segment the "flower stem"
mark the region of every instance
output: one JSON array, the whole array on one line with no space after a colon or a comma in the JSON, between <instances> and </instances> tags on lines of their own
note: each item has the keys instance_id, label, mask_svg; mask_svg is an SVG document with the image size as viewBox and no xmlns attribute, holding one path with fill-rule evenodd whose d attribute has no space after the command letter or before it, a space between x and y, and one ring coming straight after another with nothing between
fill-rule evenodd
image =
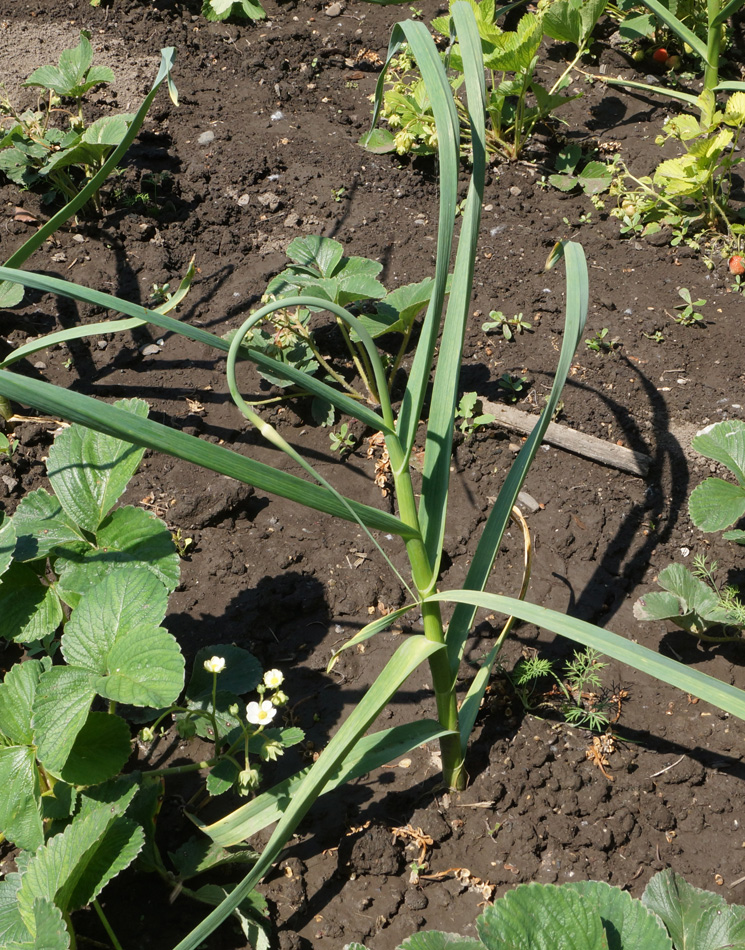
<instances>
[{"instance_id":1,"label":"flower stem","mask_svg":"<svg viewBox=\"0 0 745 950\"><path fill-rule=\"evenodd\" d=\"M93 906L107 933L115 949L116 950L123 950L123 949L104 913L104 912L97 899L92 900Z\"/></svg>"}]
</instances>

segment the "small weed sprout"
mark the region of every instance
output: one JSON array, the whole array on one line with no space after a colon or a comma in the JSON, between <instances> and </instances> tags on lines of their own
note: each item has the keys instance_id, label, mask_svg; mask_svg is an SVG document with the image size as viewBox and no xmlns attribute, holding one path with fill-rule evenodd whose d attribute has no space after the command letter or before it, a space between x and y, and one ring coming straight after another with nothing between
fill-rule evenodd
<instances>
[{"instance_id":1,"label":"small weed sprout","mask_svg":"<svg viewBox=\"0 0 745 950\"><path fill-rule=\"evenodd\" d=\"M149 297L155 304L159 304L164 303L171 299L172 294L169 289L171 284L167 282L162 284L153 283Z\"/></svg>"},{"instance_id":2,"label":"small weed sprout","mask_svg":"<svg viewBox=\"0 0 745 950\"><path fill-rule=\"evenodd\" d=\"M526 390L531 383L527 376L513 376L509 373L502 373L497 382L497 384L507 400L507 402L514 402L526 395Z\"/></svg>"},{"instance_id":3,"label":"small weed sprout","mask_svg":"<svg viewBox=\"0 0 745 950\"><path fill-rule=\"evenodd\" d=\"M464 393L456 409L456 419L460 420L459 427L466 440L470 439L478 429L494 422L496 418L491 414L481 412L481 402L475 392Z\"/></svg>"},{"instance_id":4,"label":"small weed sprout","mask_svg":"<svg viewBox=\"0 0 745 950\"><path fill-rule=\"evenodd\" d=\"M657 343L664 343L664 336L660 330L657 330L652 333L649 333L642 331L642 336L651 341Z\"/></svg>"},{"instance_id":5,"label":"small weed sprout","mask_svg":"<svg viewBox=\"0 0 745 950\"><path fill-rule=\"evenodd\" d=\"M331 451L338 452L342 458L354 449L355 444L355 440L354 436L350 434L348 424L343 422L338 433L334 432L329 433L329 438Z\"/></svg>"},{"instance_id":6,"label":"small weed sprout","mask_svg":"<svg viewBox=\"0 0 745 950\"><path fill-rule=\"evenodd\" d=\"M706 299L701 298L695 301L692 300L690 292L687 288L683 287L678 292L684 303L676 305L675 309L681 311L674 319L676 323L685 326L692 326L698 324L705 325L704 316L696 309L704 306L707 302Z\"/></svg>"},{"instance_id":7,"label":"small weed sprout","mask_svg":"<svg viewBox=\"0 0 745 950\"><path fill-rule=\"evenodd\" d=\"M596 353L611 352L620 346L618 338L608 338L609 328L604 328L595 333L593 337L585 340L586 345L588 349Z\"/></svg>"},{"instance_id":8,"label":"small weed sprout","mask_svg":"<svg viewBox=\"0 0 745 950\"><path fill-rule=\"evenodd\" d=\"M610 703L604 694L600 672L608 665L600 660L600 654L591 647L581 651L575 651L573 659L564 665L563 676L558 676L550 659L538 657L523 658L519 661L509 678L524 708L528 710L555 706L557 701L561 713L567 722L573 725L597 731L605 729L610 723L609 713ZM535 695L539 681L546 677L553 679L555 684L552 690Z\"/></svg>"},{"instance_id":9,"label":"small weed sprout","mask_svg":"<svg viewBox=\"0 0 745 950\"><path fill-rule=\"evenodd\" d=\"M533 332L533 328L529 321L524 320L522 312L510 318L506 317L502 311L496 311L492 310L489 314L489 320L483 323L482 330L488 333L494 330L501 332L504 338L509 341L513 340L515 335L519 335L526 331Z\"/></svg>"}]
</instances>

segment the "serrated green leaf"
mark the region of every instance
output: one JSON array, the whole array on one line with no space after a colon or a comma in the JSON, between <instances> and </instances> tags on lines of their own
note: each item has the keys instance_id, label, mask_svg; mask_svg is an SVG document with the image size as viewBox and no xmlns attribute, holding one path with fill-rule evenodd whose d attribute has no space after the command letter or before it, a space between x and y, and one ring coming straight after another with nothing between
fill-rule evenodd
<instances>
[{"instance_id":1,"label":"serrated green leaf","mask_svg":"<svg viewBox=\"0 0 745 950\"><path fill-rule=\"evenodd\" d=\"M360 138L358 144L373 154L383 154L395 151L395 136L387 129L381 129L377 128L365 133ZM10 285L16 287L20 285Z\"/></svg>"},{"instance_id":2,"label":"serrated green leaf","mask_svg":"<svg viewBox=\"0 0 745 950\"><path fill-rule=\"evenodd\" d=\"M215 710L221 736L227 735L241 726L241 721L238 716L230 712L230 707L234 706L241 707L240 697L233 693L218 689L216 696ZM200 716L193 719L197 735L204 739L214 740L213 728L209 719L204 716ZM200 710L204 712L208 712L213 709L211 695L203 695L195 700L187 699L186 708L190 711ZM184 713L176 713L174 718L178 720L186 717Z\"/></svg>"},{"instance_id":3,"label":"serrated green leaf","mask_svg":"<svg viewBox=\"0 0 745 950\"><path fill-rule=\"evenodd\" d=\"M136 706L165 707L176 701L183 687L184 677L184 659L176 639L165 628L142 625L132 629L115 641L106 658L107 674L96 680L96 691L107 699Z\"/></svg>"},{"instance_id":4,"label":"serrated green leaf","mask_svg":"<svg viewBox=\"0 0 745 950\"><path fill-rule=\"evenodd\" d=\"M689 514L695 525L705 532L721 531L730 527L745 514L745 487L731 483L715 477L707 479L693 490L689 499Z\"/></svg>"},{"instance_id":5,"label":"serrated green leaf","mask_svg":"<svg viewBox=\"0 0 745 950\"><path fill-rule=\"evenodd\" d=\"M642 897L642 903L660 917L667 929L676 948L691 948L695 950L721 950L725 948L741 948L745 946L745 908L730 905L719 895L699 889L689 884L680 876L668 869L655 875L648 884Z\"/></svg>"},{"instance_id":6,"label":"serrated green leaf","mask_svg":"<svg viewBox=\"0 0 745 950\"><path fill-rule=\"evenodd\" d=\"M231 759L223 759L210 770L206 783L207 791L214 797L222 794L233 787L240 771L238 764Z\"/></svg>"},{"instance_id":7,"label":"serrated green leaf","mask_svg":"<svg viewBox=\"0 0 745 950\"><path fill-rule=\"evenodd\" d=\"M599 913L607 936L608 950L673 950L673 944L661 920L638 900L619 888L600 881L581 881L564 884L563 887L575 890Z\"/></svg>"},{"instance_id":8,"label":"serrated green leaf","mask_svg":"<svg viewBox=\"0 0 745 950\"><path fill-rule=\"evenodd\" d=\"M8 671L0 688L0 732L13 743L29 745L33 744L33 731L31 723L32 708L39 680L44 669L40 660L30 659L22 663L17 663Z\"/></svg>"},{"instance_id":9,"label":"serrated green leaf","mask_svg":"<svg viewBox=\"0 0 745 950\"><path fill-rule=\"evenodd\" d=\"M139 465L145 449L79 425L72 425L57 436L49 453L47 472L57 497L65 511L75 522L86 530L95 533L102 521L122 494L129 480ZM115 405L140 418L147 417L148 406L142 399L119 400Z\"/></svg>"},{"instance_id":10,"label":"serrated green leaf","mask_svg":"<svg viewBox=\"0 0 745 950\"><path fill-rule=\"evenodd\" d=\"M55 564L60 576L57 588L60 597L73 607L77 606L81 595L114 570L138 568L150 571L161 581L169 592L174 590L178 583L180 572L180 562L169 531L160 519L143 509L126 506L116 510L103 521L96 535L97 547L74 558L70 556L60 557Z\"/></svg>"},{"instance_id":11,"label":"serrated green leaf","mask_svg":"<svg viewBox=\"0 0 745 950\"><path fill-rule=\"evenodd\" d=\"M63 832L53 837L34 854L22 876L18 897L18 905L25 924L30 929L33 923L33 904L38 897L53 902L66 914L89 904L108 882L134 860L142 846L144 838L142 830L136 823L121 816L136 791L133 787L120 802L100 804L83 817L77 816Z\"/></svg>"},{"instance_id":12,"label":"serrated green leaf","mask_svg":"<svg viewBox=\"0 0 745 950\"><path fill-rule=\"evenodd\" d=\"M70 937L63 919L61 911L52 902L42 899L36 899L33 904L32 910L33 916L33 936L27 932L27 939L14 940L7 944L3 944L4 950L67 950L70 946Z\"/></svg>"},{"instance_id":13,"label":"serrated green leaf","mask_svg":"<svg viewBox=\"0 0 745 950\"><path fill-rule=\"evenodd\" d=\"M745 486L745 423L738 420L726 420L715 425L707 432L696 436L692 441L692 446L699 454L725 465L733 474L740 485Z\"/></svg>"},{"instance_id":14,"label":"serrated green leaf","mask_svg":"<svg viewBox=\"0 0 745 950\"><path fill-rule=\"evenodd\" d=\"M0 795L0 828L5 838L21 849L34 850L44 842L44 835L39 800L39 777L33 748L24 745L0 747L0 787L3 791Z\"/></svg>"},{"instance_id":15,"label":"serrated green leaf","mask_svg":"<svg viewBox=\"0 0 745 950\"><path fill-rule=\"evenodd\" d=\"M89 144L112 146L118 145L126 133L132 117L128 115L115 115L100 118L87 127L82 136L82 141Z\"/></svg>"},{"instance_id":16,"label":"serrated green leaf","mask_svg":"<svg viewBox=\"0 0 745 950\"><path fill-rule=\"evenodd\" d=\"M76 786L89 786L98 784L116 776L130 757L132 749L130 732L126 722L118 716L99 712L90 712L86 721L76 737L61 773L62 780Z\"/></svg>"},{"instance_id":17,"label":"serrated green leaf","mask_svg":"<svg viewBox=\"0 0 745 950\"><path fill-rule=\"evenodd\" d=\"M144 626L157 627L166 615L168 594L162 582L148 570L125 568L106 575L100 582L83 593L66 627L61 640L62 654L68 664L93 671L103 675L110 671L109 654L115 642L135 628Z\"/></svg>"},{"instance_id":18,"label":"serrated green leaf","mask_svg":"<svg viewBox=\"0 0 745 950\"><path fill-rule=\"evenodd\" d=\"M563 192L569 192L578 186L578 179L573 175L567 175L553 174L549 176L548 180L551 185Z\"/></svg>"},{"instance_id":19,"label":"serrated green leaf","mask_svg":"<svg viewBox=\"0 0 745 950\"><path fill-rule=\"evenodd\" d=\"M730 540L734 541L739 544L745 544L745 530L741 530L737 529L737 530L728 531L723 533L722 537L726 540Z\"/></svg>"},{"instance_id":20,"label":"serrated green leaf","mask_svg":"<svg viewBox=\"0 0 745 950\"><path fill-rule=\"evenodd\" d=\"M17 642L28 643L41 639L54 632L63 620L62 609L53 589L43 585L39 576L27 565L14 562L3 575L0 584L0 636Z\"/></svg>"},{"instance_id":21,"label":"serrated green leaf","mask_svg":"<svg viewBox=\"0 0 745 950\"><path fill-rule=\"evenodd\" d=\"M576 892L554 885L532 883L519 886L488 907L475 924L480 940L489 948L508 947L512 950L601 950L607 946L602 922L598 912Z\"/></svg>"},{"instance_id":22,"label":"serrated green leaf","mask_svg":"<svg viewBox=\"0 0 745 950\"><path fill-rule=\"evenodd\" d=\"M82 530L65 512L57 499L42 488L27 494L20 502L12 519L18 539L14 557L19 561L29 561L47 557L56 550L72 545L74 551L78 551L91 544Z\"/></svg>"},{"instance_id":23,"label":"serrated green leaf","mask_svg":"<svg viewBox=\"0 0 745 950\"><path fill-rule=\"evenodd\" d=\"M5 875L4 880L0 881L0 946L5 947L12 943L28 938L29 932L23 921L18 908L17 892L20 886L21 875L15 872L11 872Z\"/></svg>"},{"instance_id":24,"label":"serrated green leaf","mask_svg":"<svg viewBox=\"0 0 745 950\"><path fill-rule=\"evenodd\" d=\"M66 762L76 738L86 721L91 702L95 693L95 675L87 671L64 667L55 667L41 675L34 702L32 721L37 743L37 758L47 770L58 778Z\"/></svg>"},{"instance_id":25,"label":"serrated green leaf","mask_svg":"<svg viewBox=\"0 0 745 950\"><path fill-rule=\"evenodd\" d=\"M42 795L41 799L42 817L46 819L64 821L71 817L78 799L78 791L64 781L58 780L51 791Z\"/></svg>"},{"instance_id":26,"label":"serrated green leaf","mask_svg":"<svg viewBox=\"0 0 745 950\"><path fill-rule=\"evenodd\" d=\"M485 950L484 944L480 941L457 934L433 931L424 931L413 935L401 943L399 950Z\"/></svg>"},{"instance_id":27,"label":"serrated green leaf","mask_svg":"<svg viewBox=\"0 0 745 950\"><path fill-rule=\"evenodd\" d=\"M13 521L5 515L0 515L0 575L2 575L8 568L14 556L14 552L16 547L16 534Z\"/></svg>"},{"instance_id":28,"label":"serrated green leaf","mask_svg":"<svg viewBox=\"0 0 745 950\"><path fill-rule=\"evenodd\" d=\"M23 299L25 291L22 285L5 280L0 282L0 308L5 309L9 309L18 305Z\"/></svg>"},{"instance_id":29,"label":"serrated green leaf","mask_svg":"<svg viewBox=\"0 0 745 950\"><path fill-rule=\"evenodd\" d=\"M578 177L578 181L586 195L594 195L606 190L610 186L613 176L607 165L599 161L591 161L583 168Z\"/></svg>"},{"instance_id":30,"label":"serrated green leaf","mask_svg":"<svg viewBox=\"0 0 745 950\"><path fill-rule=\"evenodd\" d=\"M623 20L619 27L619 33L625 39L635 40L652 36L654 34L655 22L651 14L644 14L637 16L629 17Z\"/></svg>"},{"instance_id":31,"label":"serrated green leaf","mask_svg":"<svg viewBox=\"0 0 745 950\"><path fill-rule=\"evenodd\" d=\"M332 277L343 256L343 246L338 242L332 239L315 235L305 237L297 238L293 240L286 250L287 257L302 267L313 268L323 277Z\"/></svg>"},{"instance_id":32,"label":"serrated green leaf","mask_svg":"<svg viewBox=\"0 0 745 950\"><path fill-rule=\"evenodd\" d=\"M186 690L186 696L193 701L205 696L211 699L212 691L213 675L204 668L204 662L215 655L225 659L225 668L217 677L218 690L231 692L239 696L252 692L262 680L263 672L261 664L249 651L231 644L220 644L201 648L196 654L191 677Z\"/></svg>"}]
</instances>

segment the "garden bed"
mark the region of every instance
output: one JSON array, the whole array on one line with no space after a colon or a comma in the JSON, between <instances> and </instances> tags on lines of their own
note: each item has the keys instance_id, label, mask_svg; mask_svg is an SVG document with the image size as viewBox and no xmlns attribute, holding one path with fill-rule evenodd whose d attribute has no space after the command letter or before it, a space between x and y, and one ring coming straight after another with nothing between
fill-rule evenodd
<instances>
[{"instance_id":1,"label":"garden bed","mask_svg":"<svg viewBox=\"0 0 745 950\"><path fill-rule=\"evenodd\" d=\"M409 10L354 1L340 5L267 1L269 20L253 24L207 23L192 6L119 0L108 8L18 0L0 25L0 48L21 80L90 30L98 62L114 67L116 102L107 90L93 96L95 110L134 108L149 87L160 47L175 46L179 108L161 92L120 176L106 186L106 215L59 232L26 265L146 305L153 284L178 284L193 255L199 271L178 318L221 335L239 325L286 262L285 248L297 236L321 233L382 264L386 287L421 280L433 272L437 198L434 160L370 154L356 144L370 122L370 101L392 25ZM490 164L461 389L498 402L503 373L528 378L517 408L536 411L550 387L561 337L564 277L543 267L553 243L564 236L582 242L589 263L591 297L586 338L605 328L620 346L606 354L579 347L564 395L559 423L650 456L649 475L638 477L550 446L541 449L524 488L540 506L526 515L536 545L529 600L596 623L745 689L744 651L737 645L705 648L682 632L636 621L631 608L665 565L704 553L718 559L729 583L743 582L743 562L724 541L695 530L686 512L689 493L714 467L689 450L692 435L712 421L745 418L741 326L745 302L718 256L707 270L704 252L619 235L618 222L586 200L544 186L559 145L543 128L520 162ZM311 810L274 873L262 884L282 950L359 942L387 950L420 927L470 933L480 904L520 881L606 880L639 895L653 872L669 866L692 882L745 904L745 797L742 724L706 704L612 662L602 678L621 700L614 747L599 768L589 732L525 712L503 677L495 677L478 720L467 763L471 783L464 794L437 790L439 759L429 746L333 793ZM286 674L293 721L307 732L306 759L311 760L374 679L406 630L386 631L326 670L332 652L373 616L403 604L403 593L362 532L173 459L149 453L126 495L193 539L165 622L189 658L204 644L235 642ZM22 371L104 399L140 396L151 404L151 417L290 471L289 463L245 425L226 391L224 358L180 338L141 331L52 349L22 365ZM521 437L491 425L457 442L442 589L460 586L475 547L475 532L504 479ZM562 136L619 152L637 174L651 171L667 102L577 80L571 88L584 94L563 111ZM169 948L199 919L200 910L129 871L107 889L101 901L124 946ZM354 426L355 450L341 463L305 405L267 406L266 415L342 493L385 509L391 501L371 488L375 461L367 457L367 432ZM16 428L20 447L0 468L0 503L9 514L26 493L42 484L52 428L31 421ZM23 308L4 314L2 333L12 344L95 317L93 308L30 293ZM38 196L3 184L0 253L5 260L28 235L45 213ZM506 670L530 652L561 660L572 655L569 642L519 623L502 656ZM419 670L386 713L384 726L435 713L425 671ZM521 578L522 540L514 530L503 546L491 590L516 595ZM180 844L181 806L196 786L168 789L160 817L163 851ZM534 328L510 342L481 328L491 309L524 314ZM682 326L673 321L680 287L705 300L704 325ZM465 656L473 664L492 646L500 620L484 617ZM607 42L594 46L601 68L631 76L630 63ZM228 923L205 945L239 949L246 940ZM200 761L200 749L174 741L163 762ZM557 44L541 69L562 69L564 48ZM247 392L262 392L259 377L246 368L240 375ZM81 934L106 939L92 913ZM218 798L208 808L213 820L233 807ZM391 558L403 569L402 549L391 541Z\"/></svg>"}]
</instances>

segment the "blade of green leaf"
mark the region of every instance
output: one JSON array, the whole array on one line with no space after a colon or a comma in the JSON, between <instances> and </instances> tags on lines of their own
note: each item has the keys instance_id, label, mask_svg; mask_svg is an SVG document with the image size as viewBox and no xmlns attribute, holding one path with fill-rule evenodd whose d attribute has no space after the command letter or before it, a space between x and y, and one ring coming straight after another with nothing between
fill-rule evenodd
<instances>
[{"instance_id":1,"label":"blade of green leaf","mask_svg":"<svg viewBox=\"0 0 745 950\"><path fill-rule=\"evenodd\" d=\"M566 317L561 350L553 385L546 405L537 424L526 441L511 468L487 520L466 577L465 587L471 590L483 590L490 574L515 502L555 410L568 375L573 357L582 336L586 319L589 295L589 285L586 261L581 246L572 242L559 245L556 258L560 255L564 256L566 267ZM475 612L472 606L457 605L450 622L447 635L448 655L452 674L455 678Z\"/></svg>"},{"instance_id":2,"label":"blade of green leaf","mask_svg":"<svg viewBox=\"0 0 745 950\"><path fill-rule=\"evenodd\" d=\"M14 664L6 675L0 688L0 733L15 744L31 745L33 741L33 731L31 721L31 713L38 683L44 668L40 660L29 659L24 662Z\"/></svg>"},{"instance_id":3,"label":"blade of green leaf","mask_svg":"<svg viewBox=\"0 0 745 950\"><path fill-rule=\"evenodd\" d=\"M28 379L0 370L0 394L21 403L33 406L43 412L80 423L98 431L177 457L252 485L257 488L297 502L306 507L325 512L347 520L353 520L346 508L326 489L248 458L226 448L204 441L180 431L171 429L150 419L141 419L107 404L69 390L64 390L44 382ZM407 540L416 537L416 531L385 512L348 499L348 503L359 518L371 529L395 534Z\"/></svg>"},{"instance_id":4,"label":"blade of green leaf","mask_svg":"<svg viewBox=\"0 0 745 950\"><path fill-rule=\"evenodd\" d=\"M609 631L553 610L513 598L480 591L464 590L452 590L432 594L426 600L432 601L462 603L510 615L554 632L583 645L590 647L661 681L700 698L741 719L745 719L745 692L659 654Z\"/></svg>"},{"instance_id":5,"label":"blade of green leaf","mask_svg":"<svg viewBox=\"0 0 745 950\"><path fill-rule=\"evenodd\" d=\"M484 188L486 158L485 135L485 87L481 42L471 8L466 4L455 4L451 7L451 14L457 33L463 64L471 129L472 153L472 172L463 219L432 393L431 406L426 432L425 455L419 518L434 583L438 574L445 529L451 462L451 449L464 337L470 311L474 267Z\"/></svg>"},{"instance_id":6,"label":"blade of green leaf","mask_svg":"<svg viewBox=\"0 0 745 950\"><path fill-rule=\"evenodd\" d=\"M431 100L438 138L438 157L440 180L440 197L434 286L404 394L397 424L397 430L404 452L404 464L407 464L416 434L431 370L433 356L440 329L456 212L460 129L451 89L436 47L425 25L421 23L406 21L395 26L392 32L385 64L377 82L371 127L375 126L380 115L387 68L405 41L409 44L409 50L419 66Z\"/></svg>"}]
</instances>

